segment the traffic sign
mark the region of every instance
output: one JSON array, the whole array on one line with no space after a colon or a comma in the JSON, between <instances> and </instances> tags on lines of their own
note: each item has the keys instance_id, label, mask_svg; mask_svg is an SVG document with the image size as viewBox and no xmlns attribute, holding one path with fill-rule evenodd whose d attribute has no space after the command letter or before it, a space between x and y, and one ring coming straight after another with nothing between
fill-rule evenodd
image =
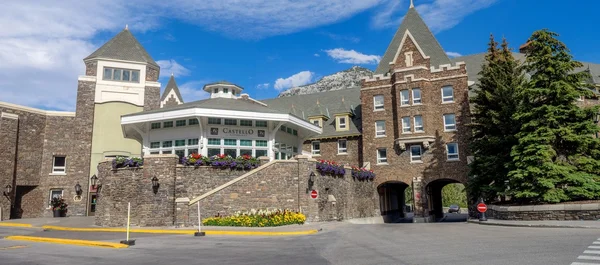
<instances>
[{"instance_id":1,"label":"traffic sign","mask_svg":"<svg viewBox=\"0 0 600 265\"><path fill-rule=\"evenodd\" d=\"M483 213L487 211L487 208L486 204L482 203L479 203L477 206L477 210L481 213Z\"/></svg>"},{"instance_id":2,"label":"traffic sign","mask_svg":"<svg viewBox=\"0 0 600 265\"><path fill-rule=\"evenodd\" d=\"M311 198L313 199L317 199L318 197L318 191L316 190L312 190L310 194Z\"/></svg>"}]
</instances>

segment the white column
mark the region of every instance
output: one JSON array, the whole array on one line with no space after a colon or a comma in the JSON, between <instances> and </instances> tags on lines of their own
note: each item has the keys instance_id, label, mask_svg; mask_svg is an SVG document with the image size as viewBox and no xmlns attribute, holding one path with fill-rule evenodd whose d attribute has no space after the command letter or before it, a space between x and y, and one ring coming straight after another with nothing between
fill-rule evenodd
<instances>
[{"instance_id":1,"label":"white column","mask_svg":"<svg viewBox=\"0 0 600 265\"><path fill-rule=\"evenodd\" d=\"M201 117L196 117L199 121L199 145L200 149L199 152L202 156L206 156L208 155L207 146L208 142L208 138L204 137L209 134L205 131L210 128L208 128L207 124L204 124L204 119Z\"/></svg>"}]
</instances>

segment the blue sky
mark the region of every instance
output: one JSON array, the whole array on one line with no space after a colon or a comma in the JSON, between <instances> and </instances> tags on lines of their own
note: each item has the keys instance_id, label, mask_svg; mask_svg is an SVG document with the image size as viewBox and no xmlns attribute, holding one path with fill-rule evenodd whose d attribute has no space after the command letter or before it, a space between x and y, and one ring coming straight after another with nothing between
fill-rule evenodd
<instances>
[{"instance_id":1,"label":"blue sky","mask_svg":"<svg viewBox=\"0 0 600 265\"><path fill-rule=\"evenodd\" d=\"M54 110L74 110L77 76L83 74L82 59L123 29L125 24L154 58L163 67L160 81L164 88L169 75L173 72L187 102L207 97L201 90L204 84L220 80L226 80L239 84L253 97L260 99L276 97L279 92L293 86L314 82L323 76L358 65L375 70L379 56L383 55L409 5L409 0L330 0L326 1L260 0L248 0L241 4L223 0L175 0L165 4L160 3L144 5L138 0L125 2L114 0L80 2L67 0L51 6L44 0L18 1L9 0L7 7L9 15L0 20L0 52L0 97L1 101ZM490 32L499 38L505 36L514 48L523 43L534 30L547 28L560 34L560 38L570 48L576 59L587 62L600 62L594 10L598 10L600 3L593 1L578 1L572 4L567 1L547 0L542 5L536 0L415 0L415 5L446 51L463 55L484 52Z\"/></svg>"}]
</instances>

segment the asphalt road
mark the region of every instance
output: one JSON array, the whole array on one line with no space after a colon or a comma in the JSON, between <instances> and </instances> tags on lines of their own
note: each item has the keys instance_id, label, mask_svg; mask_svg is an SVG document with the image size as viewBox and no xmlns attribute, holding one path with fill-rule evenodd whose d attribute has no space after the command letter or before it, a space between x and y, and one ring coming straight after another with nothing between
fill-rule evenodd
<instances>
[{"instance_id":1,"label":"asphalt road","mask_svg":"<svg viewBox=\"0 0 600 265\"><path fill-rule=\"evenodd\" d=\"M110 249L0 240L0 265L65 264L137 264L141 265L156 264L283 264L408 264L412 265L429 264L461 265L468 264L504 265L517 264L545 265L552 264L570 264L577 261L579 256L600 237L600 230L583 229L530 228L499 227L460 223L399 224L358 225L339 223L323 225L323 231L315 235L291 237L240 237L210 236L198 238L185 235L133 235L137 239L136 246L126 249ZM0 228L0 236L15 234L26 234L69 238L84 237L88 239L118 241L123 235L107 233L42 232L29 229Z\"/></svg>"}]
</instances>

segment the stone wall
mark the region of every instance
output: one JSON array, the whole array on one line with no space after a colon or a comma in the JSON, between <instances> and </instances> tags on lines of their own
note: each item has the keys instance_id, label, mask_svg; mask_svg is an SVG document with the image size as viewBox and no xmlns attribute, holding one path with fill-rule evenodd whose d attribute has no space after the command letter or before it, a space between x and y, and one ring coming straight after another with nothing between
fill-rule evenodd
<instances>
[{"instance_id":1,"label":"stone wall","mask_svg":"<svg viewBox=\"0 0 600 265\"><path fill-rule=\"evenodd\" d=\"M597 204L565 204L547 205L525 206L497 206L493 205L489 206L486 215L489 218L505 220L531 221L554 220L591 220L595 221L600 219L600 204L596 203Z\"/></svg>"},{"instance_id":2,"label":"stone wall","mask_svg":"<svg viewBox=\"0 0 600 265\"><path fill-rule=\"evenodd\" d=\"M144 111L147 111L156 109L160 108L160 87L147 86L145 87L144 102Z\"/></svg>"},{"instance_id":3,"label":"stone wall","mask_svg":"<svg viewBox=\"0 0 600 265\"><path fill-rule=\"evenodd\" d=\"M303 151L310 153L312 150L312 141L320 141L320 156L313 155L313 158L320 160L327 160L334 161L338 163L343 165L358 166L362 166L362 142L360 136L350 136L352 137L336 138L317 139L305 141L303 144ZM338 139L347 139L347 154L338 154Z\"/></svg>"},{"instance_id":4,"label":"stone wall","mask_svg":"<svg viewBox=\"0 0 600 265\"><path fill-rule=\"evenodd\" d=\"M349 167L344 177L322 176L315 171L316 161L300 156L296 160L276 161L268 163L264 160L262 166L252 171L225 170L208 167L190 167L177 165L177 157L173 155L150 155L145 157L144 167L137 169L124 169L112 170L111 161L100 162L98 178L102 186L99 193L95 224L103 226L123 226L126 220L127 202L132 202L131 220L133 224L143 226L168 226L173 225L182 226L197 225L197 204L189 205L189 201L237 178L238 181L225 187L200 200L201 209L203 217L219 215L230 215L238 211L247 211L253 209L287 209L305 212L308 221L342 220L352 218L375 216L379 214L378 199L374 183L369 181L358 181L353 179ZM159 179L160 187L155 195L152 191L150 181L154 175ZM319 190L321 196L316 200L308 198L311 189ZM315 172L317 176L312 186L308 185L308 178L311 171ZM332 203L331 198L335 198L336 202Z\"/></svg>"},{"instance_id":5,"label":"stone wall","mask_svg":"<svg viewBox=\"0 0 600 265\"><path fill-rule=\"evenodd\" d=\"M0 169L0 188L2 193L5 191L4 187L7 185L15 186L14 180L16 165L17 146L18 134L18 116L13 114L12 115L8 115L2 111L0 118L0 160L3 166ZM7 197L3 196L0 199L0 207L2 210L2 220L6 220L10 217L11 201L15 197L12 193Z\"/></svg>"}]
</instances>

